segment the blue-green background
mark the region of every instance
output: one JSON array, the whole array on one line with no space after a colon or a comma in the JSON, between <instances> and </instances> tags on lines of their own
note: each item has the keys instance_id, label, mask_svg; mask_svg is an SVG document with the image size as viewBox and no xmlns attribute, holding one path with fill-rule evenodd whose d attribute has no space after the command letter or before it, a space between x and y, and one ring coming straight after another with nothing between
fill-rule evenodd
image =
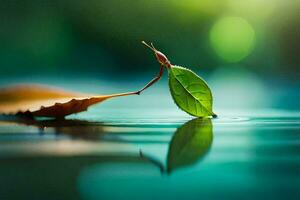
<instances>
[{"instance_id":1,"label":"blue-green background","mask_svg":"<svg viewBox=\"0 0 300 200\"><path fill-rule=\"evenodd\" d=\"M211 88L214 98L214 111L220 117L212 120L212 143L205 154L198 157L193 163L176 170L170 174L160 168L166 169L169 147L177 129L193 119L175 106L169 93L166 74L160 82L140 95L113 99L90 108L88 112L68 116L66 122L21 120L0 115L0 199L193 199L299 199L300 161L300 70L299 66L300 30L299 1L272 0L162 0L60 0L46 1L30 0L17 1L0 0L0 87L20 83L34 83L45 84L75 91L99 94L134 91L140 88L157 73L159 66L152 53L141 44L141 40L154 43L155 47L165 53L172 63L190 68L205 79ZM193 151L187 151L186 156L193 155ZM141 151L148 159L141 156Z\"/></svg>"},{"instance_id":2,"label":"blue-green background","mask_svg":"<svg viewBox=\"0 0 300 200\"><path fill-rule=\"evenodd\" d=\"M77 1L66 0L42 1L29 0L21 1L10 1L2 0L0 7L0 55L1 77L9 76L52 75L62 74L67 76L69 73L76 74L107 76L118 78L131 74L132 76L154 71L156 62L148 51L141 45L140 41L153 42L155 46L166 54L173 63L187 66L195 70L207 71L212 73L221 66L228 68L238 65L238 68L245 69L262 76L297 77L299 73L299 58L298 54L300 43L299 38L300 26L299 13L300 3L296 1L272 0L267 1L251 0L240 1L236 0L188 0L184 1L168 0L161 1L155 0L115 0L105 1L99 0ZM213 29L223 19L223 24L217 31L217 39L211 40ZM249 29L253 32L253 41L246 36ZM239 18L243 23L236 22L235 18ZM251 40L251 47L247 48L249 40ZM224 22L224 18L230 18Z\"/></svg>"}]
</instances>

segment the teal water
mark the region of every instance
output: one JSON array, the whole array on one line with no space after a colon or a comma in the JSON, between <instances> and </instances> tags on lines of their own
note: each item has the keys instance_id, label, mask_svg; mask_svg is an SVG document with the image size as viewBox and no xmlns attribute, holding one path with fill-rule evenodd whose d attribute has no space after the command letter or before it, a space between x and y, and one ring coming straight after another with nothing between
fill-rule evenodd
<instances>
[{"instance_id":1,"label":"teal water","mask_svg":"<svg viewBox=\"0 0 300 200\"><path fill-rule=\"evenodd\" d=\"M63 121L53 121L44 119L35 121L2 116L0 122L0 199L242 199L300 199L300 111L288 108L266 108L228 109L216 108L219 117L215 119L195 119L178 110L163 87L159 87L142 95L108 101L93 107L87 112L71 116Z\"/></svg>"}]
</instances>

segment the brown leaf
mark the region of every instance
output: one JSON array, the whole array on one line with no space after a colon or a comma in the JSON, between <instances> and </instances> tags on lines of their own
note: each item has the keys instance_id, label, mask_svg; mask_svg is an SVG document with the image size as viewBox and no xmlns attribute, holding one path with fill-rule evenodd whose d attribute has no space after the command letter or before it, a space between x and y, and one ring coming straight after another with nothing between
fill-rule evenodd
<instances>
[{"instance_id":1,"label":"brown leaf","mask_svg":"<svg viewBox=\"0 0 300 200\"><path fill-rule=\"evenodd\" d=\"M62 118L68 115L84 111L86 111L89 106L99 103L110 98L129 95L138 94L137 92L122 93L118 94L107 95L97 96L89 94L84 94L62 90L62 89L47 87L49 86L35 85L22 85L18 86L13 86L1 89L0 90L0 114L25 115L33 117L45 117Z\"/></svg>"}]
</instances>

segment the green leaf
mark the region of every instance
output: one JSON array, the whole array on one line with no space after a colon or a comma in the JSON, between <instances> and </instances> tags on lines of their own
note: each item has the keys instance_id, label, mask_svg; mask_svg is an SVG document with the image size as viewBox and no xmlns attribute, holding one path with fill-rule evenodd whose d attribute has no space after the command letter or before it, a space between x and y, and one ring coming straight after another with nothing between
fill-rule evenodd
<instances>
[{"instance_id":1,"label":"green leaf","mask_svg":"<svg viewBox=\"0 0 300 200\"><path fill-rule=\"evenodd\" d=\"M173 98L177 106L184 111L194 116L198 117L213 116L215 115L212 110L213 99L211 91L209 87L205 81L196 74L190 70L179 66L172 66L169 70L169 87Z\"/></svg>"},{"instance_id":2,"label":"green leaf","mask_svg":"<svg viewBox=\"0 0 300 200\"><path fill-rule=\"evenodd\" d=\"M173 137L170 144L168 152L167 161L167 171L170 172L177 168L190 165L194 163L204 156L207 152L212 143L213 137L211 118L197 118L189 121L179 128L178 128Z\"/></svg>"}]
</instances>

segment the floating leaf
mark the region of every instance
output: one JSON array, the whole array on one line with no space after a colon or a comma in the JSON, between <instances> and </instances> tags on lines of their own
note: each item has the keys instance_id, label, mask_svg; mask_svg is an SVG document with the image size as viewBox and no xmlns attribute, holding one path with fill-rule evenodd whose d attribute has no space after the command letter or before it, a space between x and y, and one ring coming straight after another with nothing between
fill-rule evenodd
<instances>
[{"instance_id":1,"label":"floating leaf","mask_svg":"<svg viewBox=\"0 0 300 200\"><path fill-rule=\"evenodd\" d=\"M177 66L173 66L165 55L159 51L151 44L151 46L143 42L147 46L154 51L156 58L160 65L160 70L157 76L155 77L139 91L135 92L124 93L99 96L69 92L63 90L50 88L49 87L33 85L29 86L20 86L0 89L0 114L13 114L26 115L32 117L44 117L63 118L68 115L81 112L87 110L89 106L96 104L108 99L115 97L139 94L159 80L163 74L163 68L165 65L169 72L169 85L172 96L177 106L186 112L194 116L200 117L211 116L216 116L212 110L212 95L207 83L190 70Z\"/></svg>"},{"instance_id":2,"label":"floating leaf","mask_svg":"<svg viewBox=\"0 0 300 200\"><path fill-rule=\"evenodd\" d=\"M181 167L190 165L194 163L204 156L208 151L212 143L213 137L212 126L211 119L207 118L197 118L189 121L179 128L178 128L173 137L170 144L168 152L167 161L167 171L170 172L176 169Z\"/></svg>"},{"instance_id":3,"label":"floating leaf","mask_svg":"<svg viewBox=\"0 0 300 200\"><path fill-rule=\"evenodd\" d=\"M216 118L216 114L213 113L212 108L213 100L211 91L209 87L203 79L196 74L190 70L179 66L175 66L171 64L169 60L163 53L159 51L154 47L151 42L151 46L143 41L141 42L151 49L154 53L157 60L161 67L160 72L156 78L154 78L150 85L159 80L163 73L163 65L167 68L169 72L169 86L171 94L177 106L181 109L189 114L198 117L212 116Z\"/></svg>"},{"instance_id":4,"label":"floating leaf","mask_svg":"<svg viewBox=\"0 0 300 200\"><path fill-rule=\"evenodd\" d=\"M86 111L89 106L96 104L108 99L115 97L137 94L136 92L123 93L117 94L97 96L89 94L84 94L66 91L61 89L57 89L39 85L23 85L19 86L16 86L0 89L0 113L3 114L20 115L24 115L32 117L42 117L63 118L68 115L84 111Z\"/></svg>"},{"instance_id":5,"label":"floating leaf","mask_svg":"<svg viewBox=\"0 0 300 200\"><path fill-rule=\"evenodd\" d=\"M194 116L198 117L213 116L215 115L212 110L212 100L213 100L211 91L206 82L196 74L190 70L182 67L176 66L171 66L169 70L169 85L170 91L176 105L184 111Z\"/></svg>"}]
</instances>

